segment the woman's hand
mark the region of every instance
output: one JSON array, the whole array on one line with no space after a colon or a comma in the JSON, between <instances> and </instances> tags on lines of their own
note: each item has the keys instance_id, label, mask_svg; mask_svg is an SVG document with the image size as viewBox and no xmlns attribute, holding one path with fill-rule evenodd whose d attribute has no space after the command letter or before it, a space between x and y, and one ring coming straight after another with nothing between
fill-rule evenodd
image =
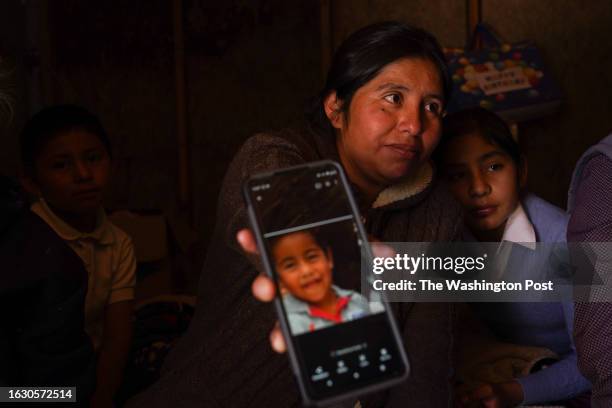
<instances>
[{"instance_id":1,"label":"woman's hand","mask_svg":"<svg viewBox=\"0 0 612 408\"><path fill-rule=\"evenodd\" d=\"M270 302L275 298L276 292L274 282L268 277L261 273L252 283L252 294L259 300L265 302ZM243 229L237 232L237 241L245 252L253 255L257 255L258 251L255 239L250 229ZM270 334L270 342L273 349L279 353L284 353L286 350L286 344L281 331L277 323Z\"/></svg>"},{"instance_id":2,"label":"woman's hand","mask_svg":"<svg viewBox=\"0 0 612 408\"><path fill-rule=\"evenodd\" d=\"M263 274L261 274L252 282L252 292L255 298L264 302L270 302L276 297L276 291L274 283L271 279ZM259 255L255 239L250 229L243 229L237 232L236 239L245 252L252 255ZM284 353L286 350L286 343L278 323L277 323L271 332L269 337L272 348L279 353ZM374 242L372 245L372 251L376 257L391 257L395 256L395 252L390 247ZM373 238L369 237L370 241L378 241Z\"/></svg>"},{"instance_id":3,"label":"woman's hand","mask_svg":"<svg viewBox=\"0 0 612 408\"><path fill-rule=\"evenodd\" d=\"M456 405L461 408L466 407L504 408L516 407L523 401L524 397L522 386L516 381L511 381L495 384L484 384L471 391L458 396L458 402Z\"/></svg>"}]
</instances>

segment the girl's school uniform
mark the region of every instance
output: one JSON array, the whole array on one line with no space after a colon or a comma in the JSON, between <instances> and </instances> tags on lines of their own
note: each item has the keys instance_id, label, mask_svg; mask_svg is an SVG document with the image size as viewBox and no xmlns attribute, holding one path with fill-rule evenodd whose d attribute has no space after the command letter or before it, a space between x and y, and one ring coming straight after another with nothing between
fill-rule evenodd
<instances>
[{"instance_id":1,"label":"girl's school uniform","mask_svg":"<svg viewBox=\"0 0 612 408\"><path fill-rule=\"evenodd\" d=\"M521 345L543 347L550 349L560 356L560 360L545 369L517 379L523 388L525 405L569 399L590 389L590 383L579 373L575 348L572 339L574 308L572 302L515 302L513 303L498 303L472 304L477 313L495 335L502 341ZM529 244L566 242L568 215L560 209L532 194L528 194L521 201L519 206L508 220L502 240L519 244L522 250L528 250ZM517 262L510 253L509 262Z\"/></svg>"}]
</instances>

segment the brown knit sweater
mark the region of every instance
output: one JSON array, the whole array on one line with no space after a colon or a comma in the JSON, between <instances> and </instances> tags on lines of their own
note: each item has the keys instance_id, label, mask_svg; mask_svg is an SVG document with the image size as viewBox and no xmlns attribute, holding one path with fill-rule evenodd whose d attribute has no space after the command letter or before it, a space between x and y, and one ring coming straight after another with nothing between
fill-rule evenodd
<instances>
[{"instance_id":1,"label":"brown knit sweater","mask_svg":"<svg viewBox=\"0 0 612 408\"><path fill-rule=\"evenodd\" d=\"M167 358L161 379L148 390L131 401L130 407L282 407L299 406L299 394L286 356L273 353L267 335L277 320L272 305L257 301L251 294L251 283L258 273L257 267L243 255L235 240L236 231L249 225L240 186L252 174L321 159L338 159L333 136L309 130L298 131L286 130L272 134L258 134L247 140L232 162L224 180L218 203L217 222L200 280L199 294L196 314L187 333ZM424 303L418 304L398 303L393 306L411 365L411 376L405 383L388 391L361 399L363 406L445 407L450 405L451 392L452 328L453 306L441 303ZM383 241L448 241L457 238L460 222L459 207L443 189L427 179L418 189L408 181L399 190L382 193L372 209L362 209L368 233Z\"/></svg>"}]
</instances>

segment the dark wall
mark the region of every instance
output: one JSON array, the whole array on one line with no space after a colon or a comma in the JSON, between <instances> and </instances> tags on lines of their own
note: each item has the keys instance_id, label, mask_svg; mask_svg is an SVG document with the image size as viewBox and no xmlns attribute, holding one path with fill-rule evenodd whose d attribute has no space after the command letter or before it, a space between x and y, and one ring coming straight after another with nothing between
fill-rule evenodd
<instances>
[{"instance_id":1,"label":"dark wall","mask_svg":"<svg viewBox=\"0 0 612 408\"><path fill-rule=\"evenodd\" d=\"M48 11L48 38L50 50L48 66L45 76L49 84L43 97L46 103L74 103L83 105L99 115L112 139L116 172L107 202L110 207L145 208L162 208L172 203L175 196L176 155L174 74L172 32L172 3L162 0L121 2L115 1L91 3L73 0L54 1Z\"/></svg>"},{"instance_id":2,"label":"dark wall","mask_svg":"<svg viewBox=\"0 0 612 408\"><path fill-rule=\"evenodd\" d=\"M565 100L560 111L552 116L522 126L522 137L525 141L530 167L530 188L559 205L565 205L568 186L575 163L581 154L591 145L612 131L612 43L610 39L612 32L612 2L605 0L595 0L584 3L567 0L542 0L538 1L518 0L486 0L484 12L487 19L510 41L532 39L541 49L553 77L558 80L565 95Z\"/></svg>"},{"instance_id":3,"label":"dark wall","mask_svg":"<svg viewBox=\"0 0 612 408\"><path fill-rule=\"evenodd\" d=\"M529 161L529 189L560 206L565 206L567 190L575 162L585 149L612 131L612 27L612 3L608 0L593 0L583 4L570 0L482 0L483 20L491 24L505 40L511 43L530 39L540 48L552 77L559 83L565 95L565 100L559 112L550 116L519 125L520 140ZM355 29L372 22L393 19L403 20L422 27L433 32L444 46L465 46L466 32L466 0L414 0L407 2L392 0L334 0L334 43L338 43Z\"/></svg>"},{"instance_id":4,"label":"dark wall","mask_svg":"<svg viewBox=\"0 0 612 408\"><path fill-rule=\"evenodd\" d=\"M26 69L25 64L26 54L25 9L19 0L10 0L2 3L0 7L0 63L6 72L0 79L0 85L12 101L12 112L0 106L0 174L16 175L18 163L16 154L18 147L16 135L23 124L26 116L26 108L28 101L27 90L25 84Z\"/></svg>"},{"instance_id":5,"label":"dark wall","mask_svg":"<svg viewBox=\"0 0 612 408\"><path fill-rule=\"evenodd\" d=\"M36 46L49 51L41 53L43 75L40 87L42 104L73 103L83 105L98 114L107 128L113 142L116 171L106 205L112 208L159 209L173 213L176 201L177 156L173 14L172 1L162 0L86 2L78 0L33 1L37 5L27 10L19 1L12 1L11 14L28 13L43 17L38 25L44 33ZM239 145L254 132L285 126L301 117L306 100L320 87L319 20L318 2L312 1L291 3L280 0L227 1L185 0L184 18L187 124L190 147L195 224L206 238L213 226L218 191L227 166ZM6 152L14 152L16 136L13 131L7 138ZM13 172L15 167L2 164L4 171Z\"/></svg>"},{"instance_id":6,"label":"dark wall","mask_svg":"<svg viewBox=\"0 0 612 408\"><path fill-rule=\"evenodd\" d=\"M318 45L318 10L315 2L304 2L299 6L276 0L211 2L213 1L184 1L184 16L187 123L190 145L195 224L206 234L212 229L218 190L227 165L237 148L245 138L257 131L281 126L300 116L303 102L319 84ZM53 6L50 22L57 59L53 62L57 83L52 100L82 102L100 114L114 137L119 177L109 198L109 207L160 208L171 211L176 195L177 156L176 151L174 57L172 2L164 0L96 3L96 7L77 0L62 0L64 7Z\"/></svg>"},{"instance_id":7,"label":"dark wall","mask_svg":"<svg viewBox=\"0 0 612 408\"><path fill-rule=\"evenodd\" d=\"M111 133L118 170L108 200L109 207L175 209L177 170L172 2L166 0L85 2L79 0L29 1L10 0L2 3L0 15L1 44L17 57L20 104L15 122L3 138L0 150L0 172L16 172L16 131L22 124L25 110L35 107L36 96L26 87L36 61L26 63L26 32L40 30L33 40L42 51L38 63L44 77L38 87L42 103L78 102L98 113ZM195 223L205 238L212 228L218 190L229 160L245 138L257 131L282 127L299 118L305 101L321 87L319 2L314 0L294 1L270 0L237 1L185 0L187 118L191 149ZM520 136L530 162L530 189L563 206L571 172L581 152L612 129L612 43L608 40L612 19L612 3L607 0L592 0L586 8L571 0L483 0L483 15L509 43L531 38L540 47L553 77L559 82L567 98L558 114L520 125ZM353 30L374 21L397 19L417 24L436 34L443 45L462 46L466 37L466 0L332 0L332 40L336 46Z\"/></svg>"}]
</instances>

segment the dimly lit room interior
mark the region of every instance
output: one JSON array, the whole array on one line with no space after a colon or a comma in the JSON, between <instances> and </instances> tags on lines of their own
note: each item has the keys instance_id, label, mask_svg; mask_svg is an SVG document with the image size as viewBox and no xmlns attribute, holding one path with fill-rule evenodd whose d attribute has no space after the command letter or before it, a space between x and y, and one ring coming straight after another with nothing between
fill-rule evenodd
<instances>
[{"instance_id":1,"label":"dimly lit room interior","mask_svg":"<svg viewBox=\"0 0 612 408\"><path fill-rule=\"evenodd\" d=\"M0 61L8 70L0 79L12 106L3 109L0 131L0 174L16 179L20 176L19 136L28 118L47 106L63 104L80 105L101 119L112 145L112 181L103 201L108 218L132 237L137 262L134 307L136 319L132 348L159 341L159 350L152 346L141 353L139 363L128 362L124 382L130 383L118 406L156 380L164 356L186 330L197 303L200 273L217 223L220 191L228 166L242 144L254 134L292 126L303 119L305 108L323 87L333 53L350 34L369 24L392 20L407 23L431 32L445 50L466 48L478 23L487 23L507 46L527 41L536 47L544 63L544 75L558 87L561 102L545 112L509 122L528 165L527 189L564 210L575 164L585 151L612 131L612 41L612 1L594 0L583 3L567 0L287 0L155 0L149 1L3 0L0 6ZM153 352L161 355L150 368L144 362ZM267 343L269 326L261 331L261 342ZM255 406L265 406L266 398L255 397ZM170 309L145 309L156 302ZM166 312L173 320L166 336ZM231 404L218 406L247 406L244 400Z\"/></svg>"}]
</instances>

